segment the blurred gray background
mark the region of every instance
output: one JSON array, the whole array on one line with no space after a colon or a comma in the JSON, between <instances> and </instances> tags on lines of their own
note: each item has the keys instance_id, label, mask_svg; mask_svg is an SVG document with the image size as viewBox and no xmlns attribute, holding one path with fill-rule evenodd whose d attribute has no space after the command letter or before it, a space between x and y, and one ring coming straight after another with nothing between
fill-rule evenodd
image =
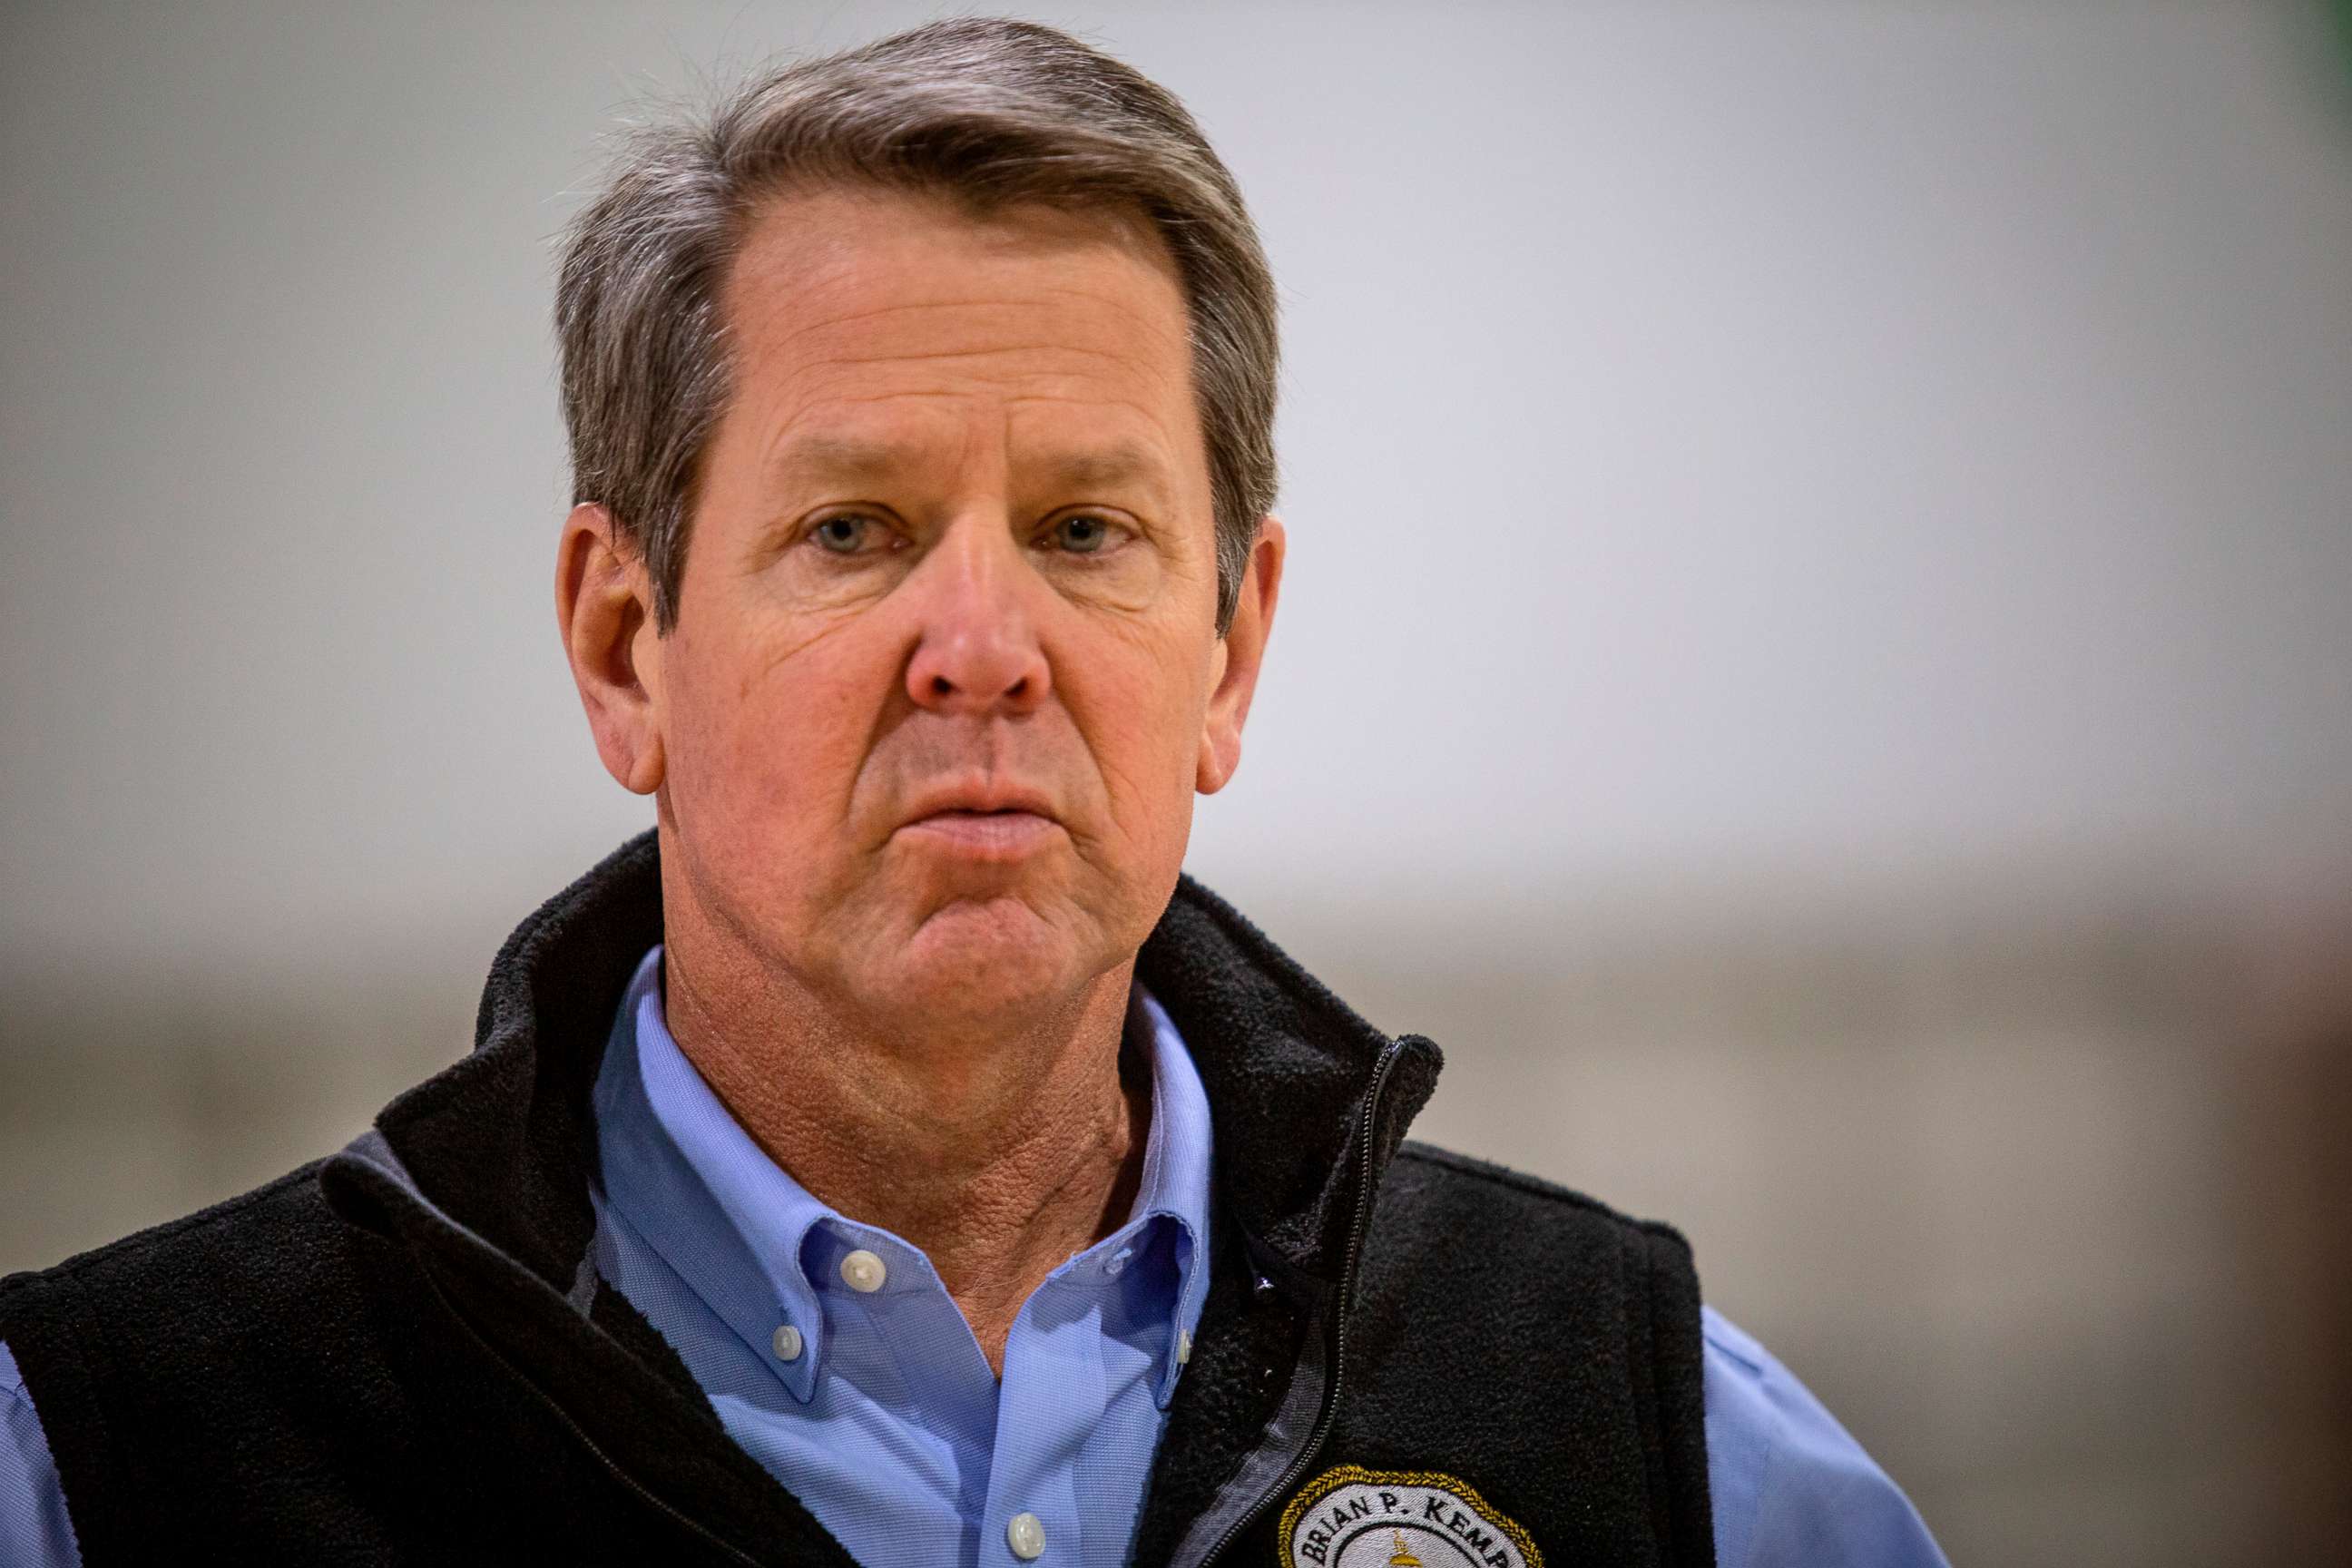
<instances>
[{"instance_id":1,"label":"blurred gray background","mask_svg":"<svg viewBox=\"0 0 2352 1568\"><path fill-rule=\"evenodd\" d=\"M1451 1062L1419 1135L1555 1177L1687 1229L1711 1300L1782 1354L1910 1491L1958 1563L2143 1564L2347 1561L2352 1498L2352 60L2341 8L2309 4L1641 4L1549 6L1066 6L1025 13L1079 30L1178 89L1235 169L1264 227L1287 310L1282 444L1293 563L1240 780L1201 809L1190 864L1386 1028L1431 1033ZM552 629L552 550L567 498L549 321L555 237L598 175L602 132L784 51L850 44L935 9L831 5L27 5L0 22L0 1269L36 1266L247 1186L344 1142L396 1090L463 1054L489 954L528 910L650 816L597 766Z\"/></svg>"}]
</instances>

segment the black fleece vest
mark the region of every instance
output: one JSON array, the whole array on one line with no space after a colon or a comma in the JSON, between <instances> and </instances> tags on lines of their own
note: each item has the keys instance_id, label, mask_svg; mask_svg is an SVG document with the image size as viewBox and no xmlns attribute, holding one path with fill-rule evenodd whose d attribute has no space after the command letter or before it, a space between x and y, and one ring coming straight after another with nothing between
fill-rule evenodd
<instances>
[{"instance_id":1,"label":"black fleece vest","mask_svg":"<svg viewBox=\"0 0 2352 1568\"><path fill-rule=\"evenodd\" d=\"M636 960L661 934L657 859L650 834L625 847L525 921L492 967L472 1054L394 1100L354 1144L241 1197L0 1285L0 1322L47 1434L86 1564L555 1563L847 1564L852 1561L798 1501L734 1444L671 1347L588 1263L596 1156L589 1095L611 1018ZM1137 963L1191 1047L1212 1104L1216 1188L1210 1295L1150 1477L1135 1563L1334 1568L1402 1561L1499 1568L1711 1563L1696 1279L1682 1238L1545 1184L1401 1141L1433 1087L1440 1056L1425 1038L1380 1035L1213 895L1184 879Z\"/></svg>"}]
</instances>

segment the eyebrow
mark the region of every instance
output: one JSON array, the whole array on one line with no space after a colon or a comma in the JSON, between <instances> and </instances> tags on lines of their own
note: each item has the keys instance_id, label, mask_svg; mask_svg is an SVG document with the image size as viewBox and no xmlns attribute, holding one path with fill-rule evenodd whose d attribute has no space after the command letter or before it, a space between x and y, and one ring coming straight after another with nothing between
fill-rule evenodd
<instances>
[{"instance_id":1,"label":"eyebrow","mask_svg":"<svg viewBox=\"0 0 2352 1568\"><path fill-rule=\"evenodd\" d=\"M776 455L773 471L796 477L854 480L884 479L922 461L919 448L856 436L813 433L790 439ZM1105 489L1135 483L1164 497L1169 478L1163 459L1154 447L1120 438L1100 447L1066 449L1037 459L1025 466L1058 487L1079 489Z\"/></svg>"},{"instance_id":2,"label":"eyebrow","mask_svg":"<svg viewBox=\"0 0 2352 1568\"><path fill-rule=\"evenodd\" d=\"M777 453L772 466L777 473L848 478L886 476L904 467L908 453L893 444L845 436L815 434L793 437Z\"/></svg>"},{"instance_id":3,"label":"eyebrow","mask_svg":"<svg viewBox=\"0 0 2352 1568\"><path fill-rule=\"evenodd\" d=\"M1055 480L1073 489L1108 488L1129 482L1157 486L1166 479L1164 465L1157 452L1137 444L1122 441L1103 447L1064 452L1045 460L1041 466Z\"/></svg>"}]
</instances>

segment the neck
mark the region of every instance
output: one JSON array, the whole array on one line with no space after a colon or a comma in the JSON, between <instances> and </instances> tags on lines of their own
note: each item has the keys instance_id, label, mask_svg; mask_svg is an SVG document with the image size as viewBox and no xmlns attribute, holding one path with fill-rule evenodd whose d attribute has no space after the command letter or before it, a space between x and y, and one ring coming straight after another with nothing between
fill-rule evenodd
<instances>
[{"instance_id":1,"label":"neck","mask_svg":"<svg viewBox=\"0 0 2352 1568\"><path fill-rule=\"evenodd\" d=\"M1123 1083L1119 1068L1132 960L1019 1022L984 1032L966 1026L929 1039L866 1027L795 978L708 948L692 931L666 932L664 1016L678 1047L760 1147L814 1196L845 1216L889 1230L923 1250L968 1321L992 1369L1001 1374L1004 1342L1021 1306L1052 1269L1125 1222L1138 1190L1151 1106L1149 1073Z\"/></svg>"}]
</instances>

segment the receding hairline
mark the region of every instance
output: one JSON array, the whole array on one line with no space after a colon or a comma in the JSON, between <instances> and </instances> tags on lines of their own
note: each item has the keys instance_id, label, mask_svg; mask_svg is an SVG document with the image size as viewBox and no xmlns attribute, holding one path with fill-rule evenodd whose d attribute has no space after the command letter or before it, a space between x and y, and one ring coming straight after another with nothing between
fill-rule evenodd
<instances>
[{"instance_id":1,"label":"receding hairline","mask_svg":"<svg viewBox=\"0 0 2352 1568\"><path fill-rule=\"evenodd\" d=\"M1172 243L1139 200L1117 197L1064 198L1043 195L982 195L919 176L901 178L850 173L839 175L793 175L748 194L725 243L719 295L722 304L730 304L748 255L793 233L788 222L779 225L795 206L818 208L835 201L872 209L903 203L929 207L978 229L1046 237L1073 247L1108 240L1150 267L1173 287L1189 331L1192 307L1191 281ZM824 246L832 237L818 233L814 243Z\"/></svg>"}]
</instances>

